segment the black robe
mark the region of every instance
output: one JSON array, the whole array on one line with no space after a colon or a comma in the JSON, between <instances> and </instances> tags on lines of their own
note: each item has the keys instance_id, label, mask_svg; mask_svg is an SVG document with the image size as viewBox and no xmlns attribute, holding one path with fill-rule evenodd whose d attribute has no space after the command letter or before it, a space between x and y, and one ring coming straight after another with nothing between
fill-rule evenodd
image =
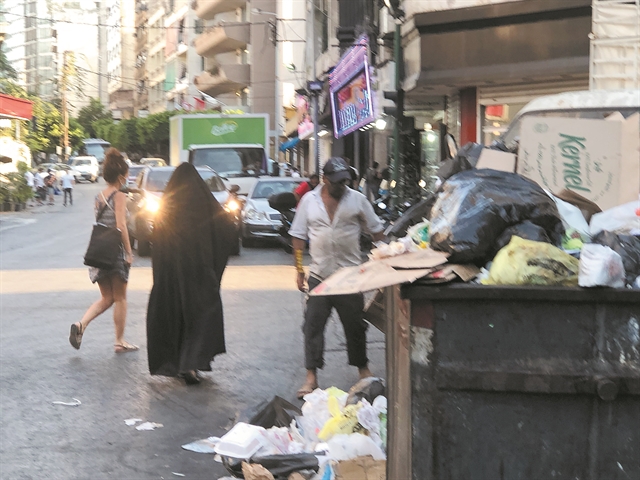
<instances>
[{"instance_id":1,"label":"black robe","mask_svg":"<svg viewBox=\"0 0 640 480\"><path fill-rule=\"evenodd\" d=\"M211 371L210 363L215 355L225 352L223 309L220 294L220 282L232 247L233 227L230 218L213 196L205 183L192 165L183 163L176 169L167 185L155 221L152 243L153 287L150 295L147 313L147 334L149 370L152 375L173 376L193 370Z\"/></svg>"}]
</instances>

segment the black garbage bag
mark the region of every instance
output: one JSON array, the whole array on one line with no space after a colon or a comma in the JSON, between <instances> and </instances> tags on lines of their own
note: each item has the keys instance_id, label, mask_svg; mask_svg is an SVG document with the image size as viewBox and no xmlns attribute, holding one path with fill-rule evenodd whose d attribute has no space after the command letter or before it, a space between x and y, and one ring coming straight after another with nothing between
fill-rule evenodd
<instances>
[{"instance_id":1,"label":"black garbage bag","mask_svg":"<svg viewBox=\"0 0 640 480\"><path fill-rule=\"evenodd\" d=\"M442 163L437 172L436 175L444 181L461 172L475 168L477 164L480 154L485 147L479 143L469 142L459 149L455 157L449 159Z\"/></svg>"},{"instance_id":2,"label":"black garbage bag","mask_svg":"<svg viewBox=\"0 0 640 480\"><path fill-rule=\"evenodd\" d=\"M474 170L459 173L444 183L431 213L430 244L433 249L449 253L451 263L472 263L483 265L492 258L497 239L510 227L519 224L527 220L544 229L553 245L559 246L565 231L555 203L536 183L517 174L489 169Z\"/></svg>"},{"instance_id":3,"label":"black garbage bag","mask_svg":"<svg viewBox=\"0 0 640 480\"><path fill-rule=\"evenodd\" d=\"M279 455L256 457L251 458L248 463L255 464L259 464L266 468L276 478L281 478L286 479L292 472L307 470L319 471L319 466L318 459L314 454L308 453L301 454ZM223 464L229 473L238 478L244 478L242 471L242 464L243 460L233 459L226 457L222 457Z\"/></svg>"},{"instance_id":4,"label":"black garbage bag","mask_svg":"<svg viewBox=\"0 0 640 480\"><path fill-rule=\"evenodd\" d=\"M371 404L375 398L381 395L385 395L385 386L382 378L368 377L360 380L349 389L346 405L354 405L364 398Z\"/></svg>"},{"instance_id":5,"label":"black garbage bag","mask_svg":"<svg viewBox=\"0 0 640 480\"><path fill-rule=\"evenodd\" d=\"M268 404L251 418L250 418L248 423L266 428L277 427L288 427L296 417L302 415L301 410L296 406L276 395Z\"/></svg>"},{"instance_id":6,"label":"black garbage bag","mask_svg":"<svg viewBox=\"0 0 640 480\"><path fill-rule=\"evenodd\" d=\"M602 231L592 238L592 243L597 243L609 247L620 255L625 269L626 284L632 284L640 274L640 238L632 235L622 235L607 231Z\"/></svg>"},{"instance_id":7,"label":"black garbage bag","mask_svg":"<svg viewBox=\"0 0 640 480\"><path fill-rule=\"evenodd\" d=\"M497 240L494 250L494 254L507 245L508 245L514 235L525 239L540 242L552 243L547 233L544 228L534 224L531 221L527 220L519 224L507 228Z\"/></svg>"}]
</instances>

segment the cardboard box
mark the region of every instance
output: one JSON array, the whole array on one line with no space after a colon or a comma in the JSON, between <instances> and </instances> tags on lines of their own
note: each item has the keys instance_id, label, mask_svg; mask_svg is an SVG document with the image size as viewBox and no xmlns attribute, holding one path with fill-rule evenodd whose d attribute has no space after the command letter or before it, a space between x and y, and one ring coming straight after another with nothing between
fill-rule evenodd
<instances>
[{"instance_id":1,"label":"cardboard box","mask_svg":"<svg viewBox=\"0 0 640 480\"><path fill-rule=\"evenodd\" d=\"M354 459L337 462L333 464L333 469L335 473L335 480L386 480L386 461L382 460L375 460L369 456L355 458Z\"/></svg>"},{"instance_id":2,"label":"cardboard box","mask_svg":"<svg viewBox=\"0 0 640 480\"><path fill-rule=\"evenodd\" d=\"M565 189L572 190L595 203L604 210L622 204L637 200L640 187L640 114L635 114L625 120L620 120L621 116L613 116L606 120L576 119L552 117L528 117L523 119L521 130L517 172L535 181L545 188L556 194Z\"/></svg>"},{"instance_id":3,"label":"cardboard box","mask_svg":"<svg viewBox=\"0 0 640 480\"><path fill-rule=\"evenodd\" d=\"M325 280L310 292L311 296L351 294L371 291L393 285L412 282L432 272L434 268L447 263L448 254L427 249L422 251L405 254L379 260L370 261L358 266L342 268Z\"/></svg>"},{"instance_id":4,"label":"cardboard box","mask_svg":"<svg viewBox=\"0 0 640 480\"><path fill-rule=\"evenodd\" d=\"M508 172L515 173L516 169L516 156L511 153L486 148L482 150L476 166L477 169L490 169Z\"/></svg>"}]
</instances>

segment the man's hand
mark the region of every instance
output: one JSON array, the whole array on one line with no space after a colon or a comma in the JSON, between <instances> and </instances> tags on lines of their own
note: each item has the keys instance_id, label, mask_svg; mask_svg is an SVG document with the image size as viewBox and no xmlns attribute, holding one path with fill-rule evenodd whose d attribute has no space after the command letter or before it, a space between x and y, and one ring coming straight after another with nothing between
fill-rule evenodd
<instances>
[{"instance_id":1,"label":"man's hand","mask_svg":"<svg viewBox=\"0 0 640 480\"><path fill-rule=\"evenodd\" d=\"M301 273L297 273L297 284L298 290L304 293L307 291L307 287L305 283L305 273L303 272L299 272Z\"/></svg>"}]
</instances>

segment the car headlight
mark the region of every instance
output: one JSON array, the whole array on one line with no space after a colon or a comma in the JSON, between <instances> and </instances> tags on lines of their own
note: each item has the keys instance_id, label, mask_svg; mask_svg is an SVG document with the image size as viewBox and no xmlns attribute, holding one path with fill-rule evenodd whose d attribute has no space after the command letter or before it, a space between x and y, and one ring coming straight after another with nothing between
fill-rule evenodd
<instances>
[{"instance_id":1,"label":"car headlight","mask_svg":"<svg viewBox=\"0 0 640 480\"><path fill-rule=\"evenodd\" d=\"M237 200L233 199L229 199L224 206L224 209L228 212L234 213L237 212L240 208L240 204Z\"/></svg>"},{"instance_id":2,"label":"car headlight","mask_svg":"<svg viewBox=\"0 0 640 480\"><path fill-rule=\"evenodd\" d=\"M160 201L157 199L150 196L151 197L146 197L144 201L144 208L148 211L152 213L156 213L159 210L160 206Z\"/></svg>"},{"instance_id":3,"label":"car headlight","mask_svg":"<svg viewBox=\"0 0 640 480\"><path fill-rule=\"evenodd\" d=\"M259 221L265 219L265 214L253 208L248 208L245 212L245 216L247 220L255 221Z\"/></svg>"}]
</instances>

